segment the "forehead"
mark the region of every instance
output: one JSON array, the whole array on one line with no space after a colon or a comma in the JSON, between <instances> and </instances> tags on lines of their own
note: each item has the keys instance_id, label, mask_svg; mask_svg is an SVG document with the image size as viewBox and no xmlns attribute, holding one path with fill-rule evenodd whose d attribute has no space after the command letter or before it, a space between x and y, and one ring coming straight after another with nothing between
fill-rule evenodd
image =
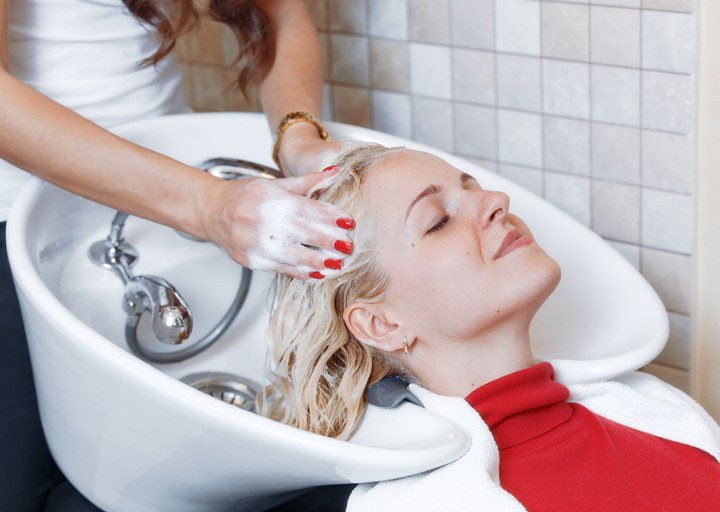
<instances>
[{"instance_id":1,"label":"forehead","mask_svg":"<svg viewBox=\"0 0 720 512\"><path fill-rule=\"evenodd\" d=\"M373 210L388 202L395 203L401 208L407 208L410 201L427 186L431 184L442 185L449 182L457 182L460 171L438 157L427 153L409 150L402 150L389 156L374 164L368 178L366 189L366 196Z\"/></svg>"}]
</instances>

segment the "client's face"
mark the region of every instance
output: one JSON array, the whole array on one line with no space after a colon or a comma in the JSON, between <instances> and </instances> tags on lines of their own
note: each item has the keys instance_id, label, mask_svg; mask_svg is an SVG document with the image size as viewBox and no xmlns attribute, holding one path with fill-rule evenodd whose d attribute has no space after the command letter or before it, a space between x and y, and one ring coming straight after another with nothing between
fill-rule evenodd
<instances>
[{"instance_id":1,"label":"client's face","mask_svg":"<svg viewBox=\"0 0 720 512\"><path fill-rule=\"evenodd\" d=\"M473 178L434 156L422 152L401 151L374 165L369 176L365 195L377 230L380 264L390 276L390 286L383 302L394 318L412 331L412 335L424 340L459 341L471 340L510 320L528 323L539 307L555 288L560 276L559 267L535 242L527 226L517 217L509 213L509 198L503 193L485 190Z\"/></svg>"}]
</instances>

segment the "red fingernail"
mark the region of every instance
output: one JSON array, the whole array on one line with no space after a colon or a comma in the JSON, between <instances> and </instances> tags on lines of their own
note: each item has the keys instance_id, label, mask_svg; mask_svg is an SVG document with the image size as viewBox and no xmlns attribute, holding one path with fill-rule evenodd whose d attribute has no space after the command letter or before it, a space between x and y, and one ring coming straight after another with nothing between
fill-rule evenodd
<instances>
[{"instance_id":1,"label":"red fingernail","mask_svg":"<svg viewBox=\"0 0 720 512\"><path fill-rule=\"evenodd\" d=\"M353 241L348 241L336 240L333 247L339 252L346 254L351 254L353 246Z\"/></svg>"},{"instance_id":2,"label":"red fingernail","mask_svg":"<svg viewBox=\"0 0 720 512\"><path fill-rule=\"evenodd\" d=\"M336 221L336 225L341 228L348 230L354 229L353 228L355 224L354 220L350 218L341 218Z\"/></svg>"},{"instance_id":3,"label":"red fingernail","mask_svg":"<svg viewBox=\"0 0 720 512\"><path fill-rule=\"evenodd\" d=\"M311 273L310 272L309 277L316 279L323 279L324 277L320 272L316 271L315 271Z\"/></svg>"},{"instance_id":4,"label":"red fingernail","mask_svg":"<svg viewBox=\"0 0 720 512\"><path fill-rule=\"evenodd\" d=\"M323 262L325 267L330 269L341 270L342 266L342 260L336 259L327 259Z\"/></svg>"},{"instance_id":5,"label":"red fingernail","mask_svg":"<svg viewBox=\"0 0 720 512\"><path fill-rule=\"evenodd\" d=\"M339 166L335 165L330 165L332 166L328 166L321 171L324 173L328 173L335 172L340 169Z\"/></svg>"}]
</instances>

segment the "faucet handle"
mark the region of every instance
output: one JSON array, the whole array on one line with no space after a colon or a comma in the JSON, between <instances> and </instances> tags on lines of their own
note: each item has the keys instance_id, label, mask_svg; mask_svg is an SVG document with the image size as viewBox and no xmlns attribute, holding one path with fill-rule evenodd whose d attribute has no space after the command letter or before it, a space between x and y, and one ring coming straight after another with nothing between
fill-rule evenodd
<instances>
[{"instance_id":1,"label":"faucet handle","mask_svg":"<svg viewBox=\"0 0 720 512\"><path fill-rule=\"evenodd\" d=\"M160 307L157 314L153 316L153 331L157 339L164 343L177 345L181 343L189 337L192 331L192 319L187 309L176 305L166 305Z\"/></svg>"},{"instance_id":2,"label":"faucet handle","mask_svg":"<svg viewBox=\"0 0 720 512\"><path fill-rule=\"evenodd\" d=\"M152 317L152 329L156 339L164 343L176 345L181 343L189 337L192 332L193 324L190 308L173 285L163 278L151 275L133 276L126 285L125 290L123 307L128 314L126 328L135 328L143 312L149 310Z\"/></svg>"}]
</instances>

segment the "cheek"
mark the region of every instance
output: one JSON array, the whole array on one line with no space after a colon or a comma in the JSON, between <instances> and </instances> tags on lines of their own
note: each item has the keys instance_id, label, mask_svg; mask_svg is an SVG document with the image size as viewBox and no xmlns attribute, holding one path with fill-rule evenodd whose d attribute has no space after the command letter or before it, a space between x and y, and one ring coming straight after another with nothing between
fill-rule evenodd
<instances>
[{"instance_id":1,"label":"cheek","mask_svg":"<svg viewBox=\"0 0 720 512\"><path fill-rule=\"evenodd\" d=\"M407 321L411 321L414 328L427 332L437 329L444 331L448 329L465 331L468 325L475 325L493 306L493 290L500 286L498 273L483 263L477 247L472 245L471 240L453 244L452 248L433 247L432 250L408 251L401 262L397 262L389 272L393 277L393 294Z\"/></svg>"}]
</instances>

